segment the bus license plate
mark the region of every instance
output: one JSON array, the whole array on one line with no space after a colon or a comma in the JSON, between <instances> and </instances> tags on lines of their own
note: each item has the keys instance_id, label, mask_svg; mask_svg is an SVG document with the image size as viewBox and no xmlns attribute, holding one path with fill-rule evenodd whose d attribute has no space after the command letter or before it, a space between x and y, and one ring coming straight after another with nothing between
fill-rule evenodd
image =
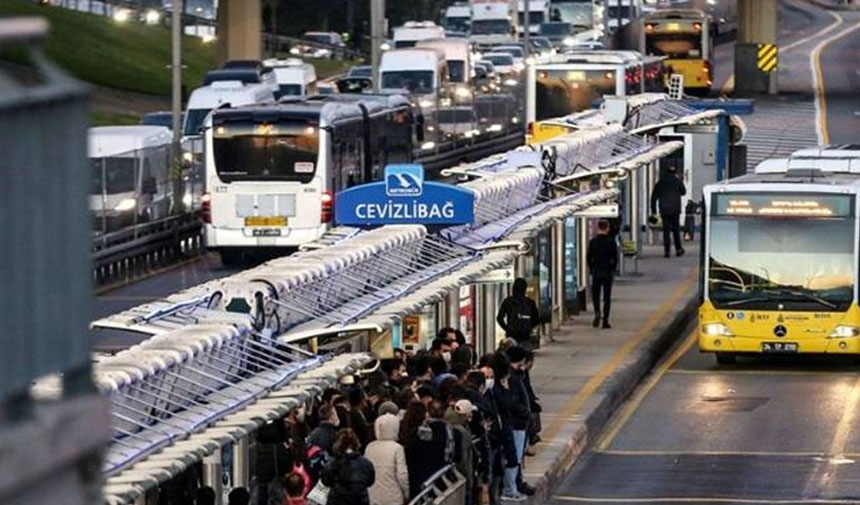
<instances>
[{"instance_id":1,"label":"bus license plate","mask_svg":"<svg viewBox=\"0 0 860 505\"><path fill-rule=\"evenodd\" d=\"M245 218L244 222L246 227L283 227L287 226L287 218L284 216L267 217L261 216L250 216Z\"/></svg>"},{"instance_id":2,"label":"bus license plate","mask_svg":"<svg viewBox=\"0 0 860 505\"><path fill-rule=\"evenodd\" d=\"M264 228L260 229L252 229L252 237L277 237L281 236L281 230L277 228Z\"/></svg>"},{"instance_id":3,"label":"bus license plate","mask_svg":"<svg viewBox=\"0 0 860 505\"><path fill-rule=\"evenodd\" d=\"M792 353L798 351L798 344L791 342L762 342L762 352L779 353Z\"/></svg>"}]
</instances>

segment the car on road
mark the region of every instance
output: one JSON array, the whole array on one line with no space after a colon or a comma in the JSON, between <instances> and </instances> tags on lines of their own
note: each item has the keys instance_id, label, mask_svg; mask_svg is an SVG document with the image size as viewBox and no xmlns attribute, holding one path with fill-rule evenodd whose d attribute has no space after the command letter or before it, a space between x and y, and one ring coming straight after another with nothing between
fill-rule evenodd
<instances>
[{"instance_id":1,"label":"car on road","mask_svg":"<svg viewBox=\"0 0 860 505\"><path fill-rule=\"evenodd\" d=\"M503 52L492 52L490 53L486 53L482 55L482 59L490 62L498 73L504 75L508 75L516 73L516 68L514 58L510 54Z\"/></svg>"},{"instance_id":2,"label":"car on road","mask_svg":"<svg viewBox=\"0 0 860 505\"><path fill-rule=\"evenodd\" d=\"M311 31L304 34L300 43L291 49L290 53L294 55L308 56L314 58L335 58L342 57L345 44L340 34L333 32L321 32Z\"/></svg>"}]
</instances>

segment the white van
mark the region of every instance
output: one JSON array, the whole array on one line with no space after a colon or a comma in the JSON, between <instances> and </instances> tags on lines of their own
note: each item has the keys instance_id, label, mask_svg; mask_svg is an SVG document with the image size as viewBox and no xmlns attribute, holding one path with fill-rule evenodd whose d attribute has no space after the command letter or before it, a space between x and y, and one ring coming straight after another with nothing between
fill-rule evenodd
<instances>
[{"instance_id":1,"label":"white van","mask_svg":"<svg viewBox=\"0 0 860 505\"><path fill-rule=\"evenodd\" d=\"M447 73L444 55L440 50L431 48L412 48L410 49L397 49L385 52L382 56L379 70L380 88L385 89L407 89L411 95L436 95L447 81Z\"/></svg>"},{"instance_id":2,"label":"white van","mask_svg":"<svg viewBox=\"0 0 860 505\"><path fill-rule=\"evenodd\" d=\"M467 39L451 38L445 38L443 39L429 39L420 41L416 44L415 48L425 48L438 49L444 54L448 75L447 77L449 82L453 83L470 84L473 72L471 57L470 43Z\"/></svg>"},{"instance_id":3,"label":"white van","mask_svg":"<svg viewBox=\"0 0 860 505\"><path fill-rule=\"evenodd\" d=\"M173 207L172 189L169 182L170 170L172 134L170 129L162 126L133 125L93 127L88 130L88 155L91 167L91 178L89 206L94 218L96 229L107 232L137 223L160 219L169 215Z\"/></svg>"},{"instance_id":4,"label":"white van","mask_svg":"<svg viewBox=\"0 0 860 505\"><path fill-rule=\"evenodd\" d=\"M192 93L188 101L183 128L183 137L190 137L199 136L206 117L213 109L225 106L234 107L274 101L275 97L271 86L267 84L256 84L246 85L239 81L218 81L206 86L195 89Z\"/></svg>"},{"instance_id":5,"label":"white van","mask_svg":"<svg viewBox=\"0 0 860 505\"><path fill-rule=\"evenodd\" d=\"M402 26L393 28L394 48L407 48L414 47L418 41L429 39L445 38L445 33L444 28L431 21L408 21Z\"/></svg>"},{"instance_id":6,"label":"white van","mask_svg":"<svg viewBox=\"0 0 860 505\"><path fill-rule=\"evenodd\" d=\"M316 93L317 78L314 66L299 59L291 58L286 60L270 59L263 61L264 66L272 69L278 89L276 93L278 99L283 96L304 96L311 95Z\"/></svg>"}]
</instances>

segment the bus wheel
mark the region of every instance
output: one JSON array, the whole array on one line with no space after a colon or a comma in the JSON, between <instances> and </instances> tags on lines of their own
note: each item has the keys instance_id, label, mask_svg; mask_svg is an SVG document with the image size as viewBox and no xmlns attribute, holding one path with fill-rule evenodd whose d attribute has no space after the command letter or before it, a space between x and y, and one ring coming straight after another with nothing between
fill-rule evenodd
<instances>
[{"instance_id":1,"label":"bus wheel","mask_svg":"<svg viewBox=\"0 0 860 505\"><path fill-rule=\"evenodd\" d=\"M717 363L720 365L726 365L735 364L737 356L732 353L719 352L715 354Z\"/></svg>"}]
</instances>

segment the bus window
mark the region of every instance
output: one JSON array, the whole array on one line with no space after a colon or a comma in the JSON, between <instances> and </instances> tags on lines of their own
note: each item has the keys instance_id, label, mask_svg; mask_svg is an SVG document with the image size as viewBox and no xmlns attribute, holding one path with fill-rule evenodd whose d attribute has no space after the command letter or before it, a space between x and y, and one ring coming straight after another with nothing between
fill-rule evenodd
<instances>
[{"instance_id":1,"label":"bus window","mask_svg":"<svg viewBox=\"0 0 860 505\"><path fill-rule=\"evenodd\" d=\"M536 120L540 121L551 118L563 116L590 108L595 101L606 95L614 95L616 90L616 72L611 69L593 69L587 70L565 69L539 69L537 73L536 92Z\"/></svg>"},{"instance_id":2,"label":"bus window","mask_svg":"<svg viewBox=\"0 0 860 505\"><path fill-rule=\"evenodd\" d=\"M313 179L315 173L319 143L319 132L317 128L305 121L282 120L276 123L255 123L247 121L231 121L216 125L213 134L213 152L216 171L220 179L226 183L251 180L269 180L309 182Z\"/></svg>"}]
</instances>

